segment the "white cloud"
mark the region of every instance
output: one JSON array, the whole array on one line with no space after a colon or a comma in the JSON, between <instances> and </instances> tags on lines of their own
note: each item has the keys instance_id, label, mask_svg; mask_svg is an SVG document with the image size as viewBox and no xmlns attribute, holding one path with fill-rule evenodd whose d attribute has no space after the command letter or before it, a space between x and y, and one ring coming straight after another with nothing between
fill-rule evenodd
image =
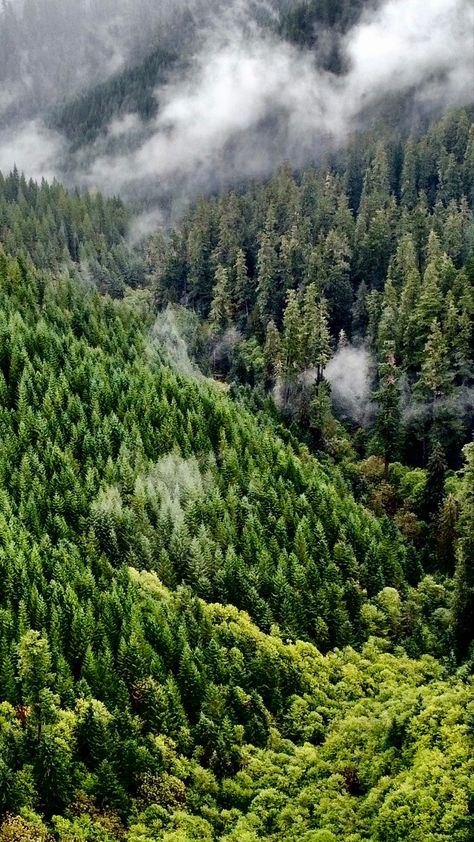
<instances>
[{"instance_id":1,"label":"white cloud","mask_svg":"<svg viewBox=\"0 0 474 842\"><path fill-rule=\"evenodd\" d=\"M357 348L349 345L340 349L329 362L325 372L325 377L331 386L333 400L339 410L358 424L366 424L374 408L370 405L370 397L373 378L373 362L369 353L363 348Z\"/></svg>"},{"instance_id":2,"label":"white cloud","mask_svg":"<svg viewBox=\"0 0 474 842\"><path fill-rule=\"evenodd\" d=\"M314 54L262 33L249 11L251 0L234 0L220 15L209 13L208 29L199 37L200 46L188 72L157 91L160 107L157 118L145 127L134 113L113 121L109 127L110 150L102 141L77 159L77 179L82 185L114 193L150 195L159 186L163 193L172 194L179 208L181 200L201 191L223 187L249 177L269 175L284 159L298 166L315 158L322 145L341 143L356 124L361 112L389 94L416 89L420 103L441 106L464 103L473 100L473 43L474 9L468 0L389 0L370 12L343 38L342 47L348 62L348 70L341 78L317 69ZM58 170L60 144L57 137L40 128L37 122L22 127L17 137L10 139L10 150L0 139L0 168L14 161L29 174L50 176ZM129 0L121 0L120 12L129 8ZM141 0L144 14L148 14L149 0ZM160 2L161 14L167 14L168 3ZM116 54L109 43L107 54Z\"/></svg>"},{"instance_id":3,"label":"white cloud","mask_svg":"<svg viewBox=\"0 0 474 842\"><path fill-rule=\"evenodd\" d=\"M287 158L299 164L311 158L320 142L340 142L363 110L390 92L404 92L416 86L420 98L434 100L437 105L468 102L472 97L473 61L472 46L474 11L468 0L391 0L362 21L343 39L350 70L341 78L316 70L313 54L269 37L235 24L226 36L209 35L193 64L189 75L159 90L160 112L146 141L132 153L96 159L88 172L87 183L103 189L127 189L134 181L155 179L165 183L183 179L188 189L205 189L206 184L234 181L243 176L265 175Z\"/></svg>"},{"instance_id":4,"label":"white cloud","mask_svg":"<svg viewBox=\"0 0 474 842\"><path fill-rule=\"evenodd\" d=\"M45 179L52 181L58 171L60 158L63 151L63 141L60 135L48 130L38 121L29 121L14 129L8 130L0 134L0 171L7 173L16 165L19 171L25 173L27 177L37 180Z\"/></svg>"}]
</instances>

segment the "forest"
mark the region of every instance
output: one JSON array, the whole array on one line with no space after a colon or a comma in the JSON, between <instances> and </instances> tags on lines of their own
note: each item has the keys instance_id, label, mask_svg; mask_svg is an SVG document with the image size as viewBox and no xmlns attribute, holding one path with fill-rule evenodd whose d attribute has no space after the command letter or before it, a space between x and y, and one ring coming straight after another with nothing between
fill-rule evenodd
<instances>
[{"instance_id":1,"label":"forest","mask_svg":"<svg viewBox=\"0 0 474 842\"><path fill-rule=\"evenodd\" d=\"M84 190L69 168L63 181L32 178L15 165L0 176L0 842L470 842L474 837L474 114L472 104L418 112L414 92L391 97L340 145L327 144L305 163L288 160L267 176L242 177L226 188L189 196L177 214L165 207L149 231L136 224L143 207L114 191ZM63 77L59 94L43 86L48 124L67 139L69 153L91 161L114 121L136 108L145 134L161 112L160 95L191 62L200 31L199 7L182 4L157 39L151 31L123 37L124 65L104 75L96 55L87 84ZM315 50L321 73L345 78L344 39L372 5L363 2L281 1L277 18L258 3L251 18L293 49ZM31 33L35 0L20 14L4 3L0 49ZM90 49L88 17L78 24L78 52ZM31 72L45 60L40 46L27 50ZM17 69L0 59L0 79L8 80ZM143 22L154 5L142 3Z\"/></svg>"}]
</instances>

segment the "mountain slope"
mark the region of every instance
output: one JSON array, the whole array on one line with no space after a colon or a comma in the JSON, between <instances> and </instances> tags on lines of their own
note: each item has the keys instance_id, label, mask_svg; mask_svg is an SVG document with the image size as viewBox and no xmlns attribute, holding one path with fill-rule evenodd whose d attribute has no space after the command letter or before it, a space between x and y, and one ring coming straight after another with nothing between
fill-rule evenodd
<instances>
[{"instance_id":1,"label":"mountain slope","mask_svg":"<svg viewBox=\"0 0 474 842\"><path fill-rule=\"evenodd\" d=\"M109 129L111 122L133 112L146 124L159 110L159 89L164 87L169 80L184 75L190 58L200 48L203 32L219 31L219 20L229 13L228 27L232 27L236 20L246 20L248 26L258 20L263 33L271 33L291 43L314 50L314 61L326 70L337 74L344 68L339 37L357 23L365 7L371 7L373 3L361 0L356 3L327 3L322 0L310 2L297 3L287 10L285 2L271 2L266 9L263 4L244 4L239 14L238 6L234 11L235 18L225 4L217 2L209 6L192 3L182 11L177 10L176 18L156 34L156 45L147 56L134 66L122 68L105 81L92 86L53 108L49 120L51 126L65 135L71 143L71 152L90 144Z\"/></svg>"},{"instance_id":2,"label":"mountain slope","mask_svg":"<svg viewBox=\"0 0 474 842\"><path fill-rule=\"evenodd\" d=\"M315 372L326 372L339 413L351 430L364 426L371 432L365 453L425 468L436 441L441 445L449 467L459 468L461 447L472 438L474 308L473 285L473 173L474 131L471 109L457 109L404 142L402 134L381 130L354 140L344 156L334 156L327 167L295 173L285 166L266 183L195 203L166 240L159 231L150 250L150 274L159 306L176 301L198 311L204 322L203 334L211 348L225 346L227 331L235 337L228 351L215 355L214 371L230 380L249 384L261 393L272 389L283 413L314 447L331 447L332 426L326 423L327 383L318 381ZM387 426L381 417L385 400ZM376 406L380 423L373 423ZM391 376L393 390L385 388Z\"/></svg>"},{"instance_id":3,"label":"mountain slope","mask_svg":"<svg viewBox=\"0 0 474 842\"><path fill-rule=\"evenodd\" d=\"M299 452L279 438L268 421L259 422L214 387L181 380L161 365L154 345L140 329L141 304L128 297L123 305L102 302L64 277L51 282L3 256L3 334L4 454L3 483L14 515L32 539L81 544L84 531L92 528L98 548L114 567L125 562L158 570L168 585L185 580L202 596L236 604L251 612L267 629L273 621L281 622L288 632L316 639L323 645L349 642L363 634L360 625L360 604L384 584L398 586L418 573L416 561L389 523L383 524L354 502L336 469L326 471L303 449Z\"/></svg>"},{"instance_id":4,"label":"mountain slope","mask_svg":"<svg viewBox=\"0 0 474 842\"><path fill-rule=\"evenodd\" d=\"M253 417L212 384L183 380L164 367L146 329L152 323L145 295L135 293L116 303L80 287L65 276L49 277L2 254L0 265L2 329L1 497L0 564L2 579L0 630L2 811L9 814L36 809L54 819L58 839L68 839L72 821L92 840L94 822L104 828L102 839L119 838L131 812L153 804L140 820L156 830L161 826L202 827L202 833L224 836L247 810L239 794L234 811L227 784L217 783L251 761L254 745L264 752L272 727L294 740L322 741L329 715L323 700L322 656L310 644L284 644L274 622L286 637L305 637L326 648L364 640L370 632L386 637L383 648L404 640L416 651L423 651L423 639L444 649L442 623L448 593L428 577L416 592L407 584L421 575L417 562L387 520L383 523L355 503L335 468L323 469L306 450L283 440L270 419ZM8 818L0 831L7 840L16 825L27 829L33 818L26 812L21 819ZM445 826L469 827L462 804L453 820ZM267 636L226 602L246 608ZM462 799L463 785L449 769L446 773ZM412 665L418 681L426 681L425 667ZM129 840L145 837L132 828ZM329 683L340 681L339 665Z\"/></svg>"},{"instance_id":5,"label":"mountain slope","mask_svg":"<svg viewBox=\"0 0 474 842\"><path fill-rule=\"evenodd\" d=\"M0 163L27 157L32 172L63 172L68 185L90 185L91 192L28 179L17 169L0 177L0 842L471 842L474 837L474 433L474 128L472 107L443 108L469 101L468 0L419 1L337 0L173 0L5 0L0 10Z\"/></svg>"}]
</instances>

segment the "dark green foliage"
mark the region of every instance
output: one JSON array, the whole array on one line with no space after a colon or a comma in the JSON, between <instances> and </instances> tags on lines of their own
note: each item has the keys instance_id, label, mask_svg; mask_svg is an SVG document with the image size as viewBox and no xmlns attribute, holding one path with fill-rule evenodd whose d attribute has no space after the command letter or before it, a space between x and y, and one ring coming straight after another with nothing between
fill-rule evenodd
<instances>
[{"instance_id":1,"label":"dark green foliage","mask_svg":"<svg viewBox=\"0 0 474 842\"><path fill-rule=\"evenodd\" d=\"M472 154L470 140L471 110L459 108L433 123L420 137L410 137L404 147L368 135L363 151L360 138L329 169L309 170L295 176L286 165L268 183L198 203L186 215L165 246L160 234L150 248L156 260L149 275L158 305L177 301L196 309L207 322L215 345L230 328L240 331L225 365L211 353L211 364L220 376L246 383L263 391L275 386L286 417L291 416L299 435L332 453L331 435L308 436L312 394L302 394L314 378L307 377L318 343L307 329L306 338L297 336L300 327L304 334L304 307L313 326L317 311L308 309L308 297L325 302L333 349L337 347L341 330L346 341L365 345L380 369L372 400L380 406L373 444L387 461L399 458L413 465L426 465L432 442L439 439L450 467L460 468L460 450L474 431L469 401L473 385L474 305L471 264L473 212L468 173ZM394 383L387 372L387 343L391 344L397 371ZM304 14L329 14L326 4L303 4ZM261 350L265 365L253 365ZM314 376L318 382L323 374L319 367ZM294 389L288 389L289 375Z\"/></svg>"},{"instance_id":2,"label":"dark green foliage","mask_svg":"<svg viewBox=\"0 0 474 842\"><path fill-rule=\"evenodd\" d=\"M21 257L27 255L39 269L56 272L68 268L79 273L86 281L95 283L100 290L115 296L122 295L126 287L136 287L143 279L143 269L140 259L131 252L125 242L129 218L128 213L120 199L105 199L100 195L69 193L59 184L27 182L16 169L5 178L0 172L0 240L11 255Z\"/></svg>"},{"instance_id":3,"label":"dark green foliage","mask_svg":"<svg viewBox=\"0 0 474 842\"><path fill-rule=\"evenodd\" d=\"M460 498L461 511L458 528L459 539L455 579L454 609L455 636L459 654L463 657L468 651L473 639L474 607L474 467L474 447L472 444L464 448L467 462L463 475Z\"/></svg>"},{"instance_id":4,"label":"dark green foliage","mask_svg":"<svg viewBox=\"0 0 474 842\"><path fill-rule=\"evenodd\" d=\"M154 92L157 87L166 83L169 74L178 59L172 51L158 46L141 64L123 71L104 82L81 94L55 110L50 118L52 126L66 135L71 142L73 151L79 147L93 142L101 132L105 131L113 118L118 118L129 113L137 113L143 121L147 121L155 115L158 107Z\"/></svg>"},{"instance_id":5,"label":"dark green foliage","mask_svg":"<svg viewBox=\"0 0 474 842\"><path fill-rule=\"evenodd\" d=\"M264 186L197 203L166 241L160 232L147 248L150 291L131 289L144 283L143 264L126 246L128 215L120 201L67 193L61 186L28 183L16 171L0 182L0 465L0 840L56 842L189 842L384 840L471 840L473 836L472 682L469 675L474 609L472 445L464 448L466 464L459 474L460 450L470 433L466 396L472 387L472 188L469 112L460 109L406 143L359 141L327 171L307 171L295 177L286 166ZM135 106L145 120L155 112L151 86L163 79L175 59L159 50L143 64L68 105L56 116L75 143L95 138L110 118ZM351 438L331 414L330 388L325 376L331 354L363 341L374 359L376 420ZM150 301L192 306L187 330L201 358L210 350L208 370L234 381L232 387L200 377L187 358L186 377L168 367ZM358 18L362 3L299 3L284 19L285 37L299 42L303 27L311 44L324 26L343 32ZM327 53L327 67L338 71L341 58L334 48ZM124 301L101 296L87 280ZM282 414L264 395L274 389Z\"/></svg>"},{"instance_id":6,"label":"dark green foliage","mask_svg":"<svg viewBox=\"0 0 474 842\"><path fill-rule=\"evenodd\" d=\"M4 813L35 807L47 815L63 814L85 792L94 799L87 815L92 822L112 811L125 820L133 804L160 803L168 817L188 800L191 821L194 774L204 776L214 799L218 780L238 773L250 742L264 750L273 727L299 729L291 706L308 693L307 677L277 634L276 622L286 637L316 642L324 649L360 643L374 632L421 653L438 632L418 606L418 595L404 582L413 559L397 532L355 503L336 467L325 469L303 448L283 442L267 415L258 420L213 385L180 379L151 355L143 300L135 293L116 303L79 288L68 277L51 278L2 253L0 264L2 354L0 571L2 576L0 641L4 725L0 727ZM268 637L226 603L244 608ZM325 727L316 723L306 732L320 742ZM441 585L436 596L441 612L447 597ZM407 613L401 606L399 592L405 594ZM167 591L156 574L175 588ZM307 296L305 313L315 303Z\"/></svg>"},{"instance_id":7,"label":"dark green foliage","mask_svg":"<svg viewBox=\"0 0 474 842\"><path fill-rule=\"evenodd\" d=\"M359 605L344 587L347 563L335 548L343 531L347 535L352 577L364 579L366 550L371 542L382 542L382 530L376 519L355 504L339 477L332 480L304 450L299 454L276 437L269 422L258 423L214 387L179 380L166 367L148 365L140 302L130 297L120 306L76 287L68 278L50 279L2 253L0 260L2 330L1 480L2 484L0 565L2 578L0 647L2 654L3 698L23 704L29 736L24 748L24 763L33 765L39 803L48 814L61 809L72 797L71 763L80 761L98 773L96 795L101 806L116 809L139 775L152 765L139 741L135 710L151 730L167 734L186 752L203 731L202 716L210 718L212 683L223 687L227 719L211 714L224 747L212 767L220 776L235 766L235 729L240 721L259 742L267 732L267 711L278 717L296 677L246 653L246 669L225 654L231 642L217 640L214 650L207 645L212 634L192 596L183 590L179 607L150 613L139 608L126 566L152 570L187 584L210 600L232 602L246 608L265 629L276 620L291 634L327 642L346 642L360 636ZM81 706L72 744L57 726L58 706L72 708ZM91 697L122 713L119 726L102 707L91 707ZM326 556L334 549L334 563L327 569L315 547L316 534ZM235 686L255 699L243 709ZM405 549L399 540L396 551L403 564Z\"/></svg>"},{"instance_id":8,"label":"dark green foliage","mask_svg":"<svg viewBox=\"0 0 474 842\"><path fill-rule=\"evenodd\" d=\"M384 358L379 368L379 390L374 396L378 403L378 410L376 430L384 457L386 478L388 476L388 470L390 462L395 460L399 454L401 433L401 422L399 376L395 359L394 344L387 342L384 351Z\"/></svg>"}]
</instances>

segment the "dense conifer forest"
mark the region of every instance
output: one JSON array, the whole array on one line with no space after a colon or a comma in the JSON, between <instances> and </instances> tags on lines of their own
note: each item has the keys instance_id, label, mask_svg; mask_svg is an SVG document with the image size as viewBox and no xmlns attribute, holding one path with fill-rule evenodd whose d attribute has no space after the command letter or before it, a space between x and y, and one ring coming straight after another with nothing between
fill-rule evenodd
<instances>
[{"instance_id":1,"label":"dense conifer forest","mask_svg":"<svg viewBox=\"0 0 474 842\"><path fill-rule=\"evenodd\" d=\"M31 178L16 167L0 174L0 842L472 842L474 829L474 116L471 105L412 113L417 100L412 91L382 108L339 146L328 144L304 164L285 163L267 177L241 178L224 190L188 198L185 209L137 236L137 205L117 196ZM123 67L103 77L94 58L87 86L65 80L58 96L43 86L48 125L63 134L69 153L92 159L111 122L136 110L145 134L160 111L160 95L178 72L185 72L200 34L199 5L181 4L158 40L144 35ZM377 3L283 2L252 7L252 20L295 49L314 49L321 73L344 78L344 37ZM0 79L6 84L15 71L2 49L34 69L45 61L41 48L13 48L38 19L33 1L20 13L8 2L0 13ZM90 49L88 21L81 22L75 50Z\"/></svg>"}]
</instances>

